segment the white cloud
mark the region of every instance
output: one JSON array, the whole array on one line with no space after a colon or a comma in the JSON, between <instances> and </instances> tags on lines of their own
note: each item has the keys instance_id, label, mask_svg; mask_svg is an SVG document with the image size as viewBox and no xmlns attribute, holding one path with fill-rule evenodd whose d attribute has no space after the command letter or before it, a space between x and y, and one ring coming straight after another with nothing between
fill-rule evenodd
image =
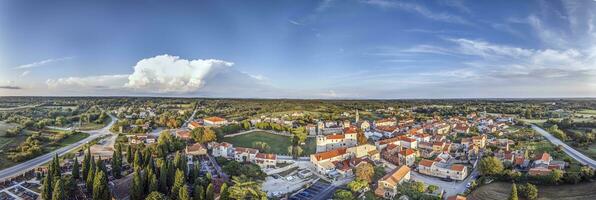
<instances>
[{"instance_id":1,"label":"white cloud","mask_svg":"<svg viewBox=\"0 0 596 200\"><path fill-rule=\"evenodd\" d=\"M23 72L22 73L20 76L20 77L24 77L30 74L30 70L29 72L28 70Z\"/></svg>"},{"instance_id":2,"label":"white cloud","mask_svg":"<svg viewBox=\"0 0 596 200\"><path fill-rule=\"evenodd\" d=\"M76 77L71 77L55 79L49 79L45 82L50 89L67 90L77 90L100 89L116 89L121 88L126 81L128 75L124 74L118 75L102 75L98 76Z\"/></svg>"},{"instance_id":3,"label":"white cloud","mask_svg":"<svg viewBox=\"0 0 596 200\"><path fill-rule=\"evenodd\" d=\"M39 67L50 63L62 61L69 60L73 58L74 57L64 57L62 58L58 58L48 59L32 63L21 65L14 68L15 69L26 69L30 68Z\"/></svg>"},{"instance_id":4,"label":"white cloud","mask_svg":"<svg viewBox=\"0 0 596 200\"><path fill-rule=\"evenodd\" d=\"M440 12L432 11L425 7L421 5L411 3L407 3L402 1L378 0L364 0L363 3L370 5L379 7L385 9L395 8L400 9L405 11L414 12L422 16L432 20L445 22L449 23L464 24L470 24L470 22L459 16L450 14L444 12Z\"/></svg>"},{"instance_id":5,"label":"white cloud","mask_svg":"<svg viewBox=\"0 0 596 200\"><path fill-rule=\"evenodd\" d=\"M182 59L177 56L165 55L161 55L141 60L134 67L134 72L129 77L125 87L141 91L153 91L162 93L173 92L180 92L180 93L197 91L205 85L207 79L231 67L233 63L220 60L209 59L207 60L188 60Z\"/></svg>"}]
</instances>

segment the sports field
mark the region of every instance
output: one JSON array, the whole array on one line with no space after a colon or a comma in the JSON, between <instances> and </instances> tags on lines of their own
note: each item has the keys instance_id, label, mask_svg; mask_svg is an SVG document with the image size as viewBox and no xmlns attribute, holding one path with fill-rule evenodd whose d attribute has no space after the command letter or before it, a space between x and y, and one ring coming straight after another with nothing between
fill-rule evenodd
<instances>
[{"instance_id":1,"label":"sports field","mask_svg":"<svg viewBox=\"0 0 596 200\"><path fill-rule=\"evenodd\" d=\"M266 143L270 146L269 150L263 153L271 153L287 155L288 153L288 147L292 145L289 136L276 135L267 132L259 131L249 133L232 137L224 138L224 141L232 144L236 147L243 147L254 148L253 143L258 141ZM315 138L307 138L306 144L302 147L304 151L302 155L308 155L314 153L316 149Z\"/></svg>"}]
</instances>

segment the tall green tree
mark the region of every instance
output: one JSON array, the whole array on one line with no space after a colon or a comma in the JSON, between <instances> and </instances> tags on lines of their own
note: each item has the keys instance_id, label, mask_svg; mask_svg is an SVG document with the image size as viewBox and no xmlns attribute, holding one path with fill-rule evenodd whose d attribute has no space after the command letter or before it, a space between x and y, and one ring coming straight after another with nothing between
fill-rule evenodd
<instances>
[{"instance_id":1,"label":"tall green tree","mask_svg":"<svg viewBox=\"0 0 596 200\"><path fill-rule=\"evenodd\" d=\"M95 175L93 187L93 192L92 196L94 200L110 200L111 198L111 194L109 190L108 183L107 174L100 170L99 169L96 175Z\"/></svg>"},{"instance_id":2,"label":"tall green tree","mask_svg":"<svg viewBox=\"0 0 596 200\"><path fill-rule=\"evenodd\" d=\"M510 195L509 200L518 200L517 188L515 183L513 183L512 186L511 194Z\"/></svg>"},{"instance_id":3,"label":"tall green tree","mask_svg":"<svg viewBox=\"0 0 596 200\"><path fill-rule=\"evenodd\" d=\"M72 173L72 175L74 179L78 179L80 175L80 171L79 167L78 158L75 156L73 164Z\"/></svg>"},{"instance_id":4,"label":"tall green tree","mask_svg":"<svg viewBox=\"0 0 596 200\"><path fill-rule=\"evenodd\" d=\"M167 175L168 177L168 170L167 165L165 159L163 162L161 162L159 169L159 191L162 193L167 193L168 191L168 180Z\"/></svg>"},{"instance_id":5,"label":"tall green tree","mask_svg":"<svg viewBox=\"0 0 596 200\"><path fill-rule=\"evenodd\" d=\"M194 191L193 200L205 200L205 192L203 186L197 183L195 183Z\"/></svg>"},{"instance_id":6,"label":"tall green tree","mask_svg":"<svg viewBox=\"0 0 596 200\"><path fill-rule=\"evenodd\" d=\"M92 193L93 187L93 182L95 178L95 174L97 171L95 162L93 157L91 157L90 161L90 165L89 170L86 181L86 185L87 191L88 193Z\"/></svg>"},{"instance_id":7,"label":"tall green tree","mask_svg":"<svg viewBox=\"0 0 596 200\"><path fill-rule=\"evenodd\" d=\"M50 172L52 176L62 177L61 176L61 171L59 163L60 162L59 159L58 154L55 154L55 155L51 163L50 168L49 168L51 172Z\"/></svg>"},{"instance_id":8,"label":"tall green tree","mask_svg":"<svg viewBox=\"0 0 596 200\"><path fill-rule=\"evenodd\" d=\"M493 156L489 156L491 157L486 157L481 160L480 161L479 166L479 170L481 174L486 175L497 175L501 173L504 169L504 167L501 161L497 158Z\"/></svg>"},{"instance_id":9,"label":"tall green tree","mask_svg":"<svg viewBox=\"0 0 596 200\"><path fill-rule=\"evenodd\" d=\"M65 197L65 193L63 184L62 180L58 179L55 184L53 189L52 196L52 200L62 200L66 199Z\"/></svg>"},{"instance_id":10,"label":"tall green tree","mask_svg":"<svg viewBox=\"0 0 596 200\"><path fill-rule=\"evenodd\" d=\"M144 193L143 184L141 179L141 175L139 171L135 171L135 172L133 175L133 181L131 190L130 195L130 199L133 200L142 200L143 198L143 191Z\"/></svg>"},{"instance_id":11,"label":"tall green tree","mask_svg":"<svg viewBox=\"0 0 596 200\"><path fill-rule=\"evenodd\" d=\"M227 183L223 183L221 187L220 188L220 196L219 200L230 200L228 188Z\"/></svg>"},{"instance_id":12,"label":"tall green tree","mask_svg":"<svg viewBox=\"0 0 596 200\"><path fill-rule=\"evenodd\" d=\"M87 176L89 172L90 168L90 160L91 156L90 155L90 151L89 147L88 147L83 159L82 166L82 180L85 181L87 180Z\"/></svg>"},{"instance_id":13,"label":"tall green tree","mask_svg":"<svg viewBox=\"0 0 596 200\"><path fill-rule=\"evenodd\" d=\"M117 179L121 178L122 162L122 153L121 146L119 143L116 147L115 151L113 152L112 159L112 175Z\"/></svg>"},{"instance_id":14,"label":"tall green tree","mask_svg":"<svg viewBox=\"0 0 596 200\"><path fill-rule=\"evenodd\" d=\"M178 169L177 171L176 169L174 183L171 190L171 194L170 192L172 198L176 199L178 198L179 190L184 186L186 178L185 180L185 176L184 173L182 170Z\"/></svg>"},{"instance_id":15,"label":"tall green tree","mask_svg":"<svg viewBox=\"0 0 596 200\"><path fill-rule=\"evenodd\" d=\"M53 190L52 183L53 182L52 177L50 174L47 174L44 179L43 182L42 191L41 193L42 199L50 199L52 198L52 194Z\"/></svg>"},{"instance_id":16,"label":"tall green tree","mask_svg":"<svg viewBox=\"0 0 596 200\"><path fill-rule=\"evenodd\" d=\"M148 184L148 191L149 193L160 190L159 189L159 185L158 180L155 174L152 174L147 177L149 177Z\"/></svg>"},{"instance_id":17,"label":"tall green tree","mask_svg":"<svg viewBox=\"0 0 596 200\"><path fill-rule=\"evenodd\" d=\"M130 166L133 162L133 154L131 145L128 145L126 153L127 157L127 162Z\"/></svg>"},{"instance_id":18,"label":"tall green tree","mask_svg":"<svg viewBox=\"0 0 596 200\"><path fill-rule=\"evenodd\" d=\"M133 164L133 166L135 170L140 169L142 169L143 164L141 152L140 150L136 150L135 153Z\"/></svg>"},{"instance_id":19,"label":"tall green tree","mask_svg":"<svg viewBox=\"0 0 596 200\"><path fill-rule=\"evenodd\" d=\"M179 191L178 198L178 200L191 200L189 193L189 191L188 186L184 185Z\"/></svg>"},{"instance_id":20,"label":"tall green tree","mask_svg":"<svg viewBox=\"0 0 596 200\"><path fill-rule=\"evenodd\" d=\"M205 195L205 199L208 200L214 200L215 196L214 189L213 185L210 183L207 187Z\"/></svg>"}]
</instances>

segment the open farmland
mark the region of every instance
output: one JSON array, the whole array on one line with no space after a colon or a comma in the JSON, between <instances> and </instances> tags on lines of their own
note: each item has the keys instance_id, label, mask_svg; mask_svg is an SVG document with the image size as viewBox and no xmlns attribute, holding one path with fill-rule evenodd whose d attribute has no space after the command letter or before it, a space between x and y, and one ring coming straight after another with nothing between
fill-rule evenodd
<instances>
[{"instance_id":1,"label":"open farmland","mask_svg":"<svg viewBox=\"0 0 596 200\"><path fill-rule=\"evenodd\" d=\"M596 199L596 193L593 192L596 187L596 182L588 182L590 183L585 183L573 185L543 186L538 186L538 199L547 200L579 200ZM495 182L490 184L482 186L477 189L470 194L468 198L472 200L495 200L508 199L511 191L511 183Z\"/></svg>"}]
</instances>

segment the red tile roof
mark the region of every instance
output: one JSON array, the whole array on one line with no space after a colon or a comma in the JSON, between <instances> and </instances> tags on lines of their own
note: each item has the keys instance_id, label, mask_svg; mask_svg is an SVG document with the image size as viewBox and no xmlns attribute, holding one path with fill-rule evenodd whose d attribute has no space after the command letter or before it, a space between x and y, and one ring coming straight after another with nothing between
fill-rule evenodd
<instances>
[{"instance_id":1,"label":"red tile roof","mask_svg":"<svg viewBox=\"0 0 596 200\"><path fill-rule=\"evenodd\" d=\"M406 156L408 156L414 154L415 152L414 150L407 148L409 149L407 149L400 151L400 154Z\"/></svg>"},{"instance_id":2,"label":"red tile roof","mask_svg":"<svg viewBox=\"0 0 596 200\"><path fill-rule=\"evenodd\" d=\"M347 152L347 148L340 148L329 151L323 152L322 152L314 154L315 158L317 161L324 160L339 156L344 154Z\"/></svg>"},{"instance_id":3,"label":"red tile roof","mask_svg":"<svg viewBox=\"0 0 596 200\"><path fill-rule=\"evenodd\" d=\"M345 137L345 135L341 134L336 134L332 135L328 135L327 134L326 139L344 139Z\"/></svg>"},{"instance_id":4,"label":"red tile roof","mask_svg":"<svg viewBox=\"0 0 596 200\"><path fill-rule=\"evenodd\" d=\"M451 166L451 170L458 171L463 171L466 167L463 165L455 164Z\"/></svg>"},{"instance_id":5,"label":"red tile roof","mask_svg":"<svg viewBox=\"0 0 596 200\"><path fill-rule=\"evenodd\" d=\"M258 150L256 149L248 148L240 147L236 147L235 150L235 152L243 153L256 154L258 153Z\"/></svg>"},{"instance_id":6,"label":"red tile roof","mask_svg":"<svg viewBox=\"0 0 596 200\"><path fill-rule=\"evenodd\" d=\"M394 170L383 177L382 177L380 181L385 181L389 183L390 185L395 186L409 173L410 173L410 168L406 166L402 166L399 168Z\"/></svg>"},{"instance_id":7,"label":"red tile roof","mask_svg":"<svg viewBox=\"0 0 596 200\"><path fill-rule=\"evenodd\" d=\"M225 121L225 119L218 117L207 117L209 118L205 118L204 121L216 122L220 122Z\"/></svg>"},{"instance_id":8,"label":"red tile roof","mask_svg":"<svg viewBox=\"0 0 596 200\"><path fill-rule=\"evenodd\" d=\"M421 165L427 167L431 167L434 163L434 161L423 159L425 160L421 160L419 163L419 165Z\"/></svg>"},{"instance_id":9,"label":"red tile roof","mask_svg":"<svg viewBox=\"0 0 596 200\"><path fill-rule=\"evenodd\" d=\"M545 162L549 162L551 158L550 154L549 154L545 152L541 154L536 156L535 160L541 160Z\"/></svg>"},{"instance_id":10,"label":"red tile roof","mask_svg":"<svg viewBox=\"0 0 596 200\"><path fill-rule=\"evenodd\" d=\"M256 156L256 158L265 159L272 160L276 160L276 154L269 154L261 153L257 153Z\"/></svg>"}]
</instances>

